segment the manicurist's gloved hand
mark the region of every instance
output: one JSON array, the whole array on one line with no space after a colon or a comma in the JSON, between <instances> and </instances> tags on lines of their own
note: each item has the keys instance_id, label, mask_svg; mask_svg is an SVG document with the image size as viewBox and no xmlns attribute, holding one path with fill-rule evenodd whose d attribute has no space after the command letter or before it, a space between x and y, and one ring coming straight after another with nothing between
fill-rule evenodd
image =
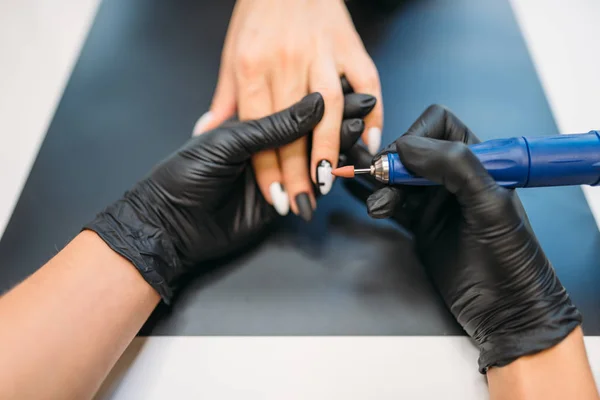
<instances>
[{"instance_id":1,"label":"manicurist's gloved hand","mask_svg":"<svg viewBox=\"0 0 600 400\"><path fill-rule=\"evenodd\" d=\"M104 210L85 228L94 231L115 251L133 263L148 283L157 290L167 304L183 276L209 260L221 257L246 245L278 215L274 208L264 199L255 180L250 161L257 152L282 146L309 134L322 118L324 111L324 102L320 94L314 93L287 109L258 120L229 124L191 139L180 149L156 167L149 176L137 184L119 200ZM372 97L360 94L350 94L345 97L344 121L340 133L342 146L348 149L358 140L364 128L363 118L369 113L374 104Z\"/></svg>"},{"instance_id":2,"label":"manicurist's gloved hand","mask_svg":"<svg viewBox=\"0 0 600 400\"><path fill-rule=\"evenodd\" d=\"M372 194L357 181L348 181L347 185L354 194L366 200L369 214L375 218L393 218L413 234L417 252L430 277L452 313L480 348L479 368L484 373L490 367L507 365L521 356L537 353L559 343L582 322L581 315L573 304L531 229L523 208L515 192L499 187L466 145L480 141L451 111L439 106L432 106L426 110L404 135L383 151L397 152L402 162L412 172L442 185L433 187L380 187ZM372 156L355 146L351 162L360 165L368 165Z\"/></svg>"}]
</instances>

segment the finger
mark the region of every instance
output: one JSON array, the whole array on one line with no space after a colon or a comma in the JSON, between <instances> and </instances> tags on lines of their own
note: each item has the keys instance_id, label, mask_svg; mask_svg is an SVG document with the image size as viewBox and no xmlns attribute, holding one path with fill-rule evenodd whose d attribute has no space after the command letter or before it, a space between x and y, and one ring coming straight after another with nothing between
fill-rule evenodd
<instances>
[{"instance_id":1,"label":"finger","mask_svg":"<svg viewBox=\"0 0 600 400\"><path fill-rule=\"evenodd\" d=\"M386 186L373 193L366 201L368 214L373 218L378 219L388 218L394 216L397 209L401 207L404 200L404 192L396 187Z\"/></svg>"},{"instance_id":2,"label":"finger","mask_svg":"<svg viewBox=\"0 0 600 400\"><path fill-rule=\"evenodd\" d=\"M333 181L332 169L336 167L339 155L340 141L340 131L342 120L344 104L344 99L337 71L334 62L329 58L320 57L311 67L309 82L311 90L321 92L325 103L325 112L322 120L314 130L311 154L310 167L312 181L316 184L321 195L326 195L331 189Z\"/></svg>"},{"instance_id":3,"label":"finger","mask_svg":"<svg viewBox=\"0 0 600 400\"><path fill-rule=\"evenodd\" d=\"M252 156L261 151L267 150L286 145L310 133L320 121L324 112L324 104L322 96L318 93L312 93L291 107L279 112L257 120L247 121L225 131L217 130L210 138L212 146L220 146L231 162L245 162Z\"/></svg>"},{"instance_id":4,"label":"finger","mask_svg":"<svg viewBox=\"0 0 600 400\"><path fill-rule=\"evenodd\" d=\"M307 137L303 137L277 150L283 183L289 196L292 212L307 221L311 220L316 204L308 169ZM306 72L308 68L302 62L302 58L296 59L302 52L289 49L280 56L279 60L286 68L276 69L273 74L272 89L275 109L280 110L292 104L304 95L307 90L307 79Z\"/></svg>"},{"instance_id":5,"label":"finger","mask_svg":"<svg viewBox=\"0 0 600 400\"><path fill-rule=\"evenodd\" d=\"M260 65L260 59L255 60L244 58L245 62L239 65L237 73L239 97L239 106L240 120L252 120L265 117L272 113L274 107L267 76L263 72ZM289 210L289 199L283 185L276 152L272 150L265 150L256 148L252 158L252 164L256 181L260 191L269 204L273 205L277 212L282 215L286 215Z\"/></svg>"},{"instance_id":6,"label":"finger","mask_svg":"<svg viewBox=\"0 0 600 400\"><path fill-rule=\"evenodd\" d=\"M480 142L479 138L474 134L470 130L464 123L449 110L443 106L435 104L428 107L412 125L407 131L406 135L410 135L450 141L457 141L470 144Z\"/></svg>"},{"instance_id":7,"label":"finger","mask_svg":"<svg viewBox=\"0 0 600 400\"><path fill-rule=\"evenodd\" d=\"M228 65L224 65L220 71L220 75L210 109L199 118L196 123L193 130L193 137L215 128L228 119L234 116L236 109L235 86L234 77Z\"/></svg>"},{"instance_id":8,"label":"finger","mask_svg":"<svg viewBox=\"0 0 600 400\"><path fill-rule=\"evenodd\" d=\"M365 52L364 56L353 58L352 63L346 66L344 72L349 82L357 93L364 93L372 95L376 98L376 104L373 110L365 119L366 128L363 136L363 140L366 144L371 154L376 154L381 146L383 123L383 106L380 81L378 72L372 60Z\"/></svg>"},{"instance_id":9,"label":"finger","mask_svg":"<svg viewBox=\"0 0 600 400\"><path fill-rule=\"evenodd\" d=\"M356 118L354 119L347 119L342 122L342 126L340 136L340 152L345 152L351 149L355 145L364 129L364 120Z\"/></svg>"},{"instance_id":10,"label":"finger","mask_svg":"<svg viewBox=\"0 0 600 400\"><path fill-rule=\"evenodd\" d=\"M293 213L300 216L306 221L311 221L316 204L308 170L307 143L306 137L301 139L280 148L278 151L283 177L283 181L290 197L291 208Z\"/></svg>"},{"instance_id":11,"label":"finger","mask_svg":"<svg viewBox=\"0 0 600 400\"><path fill-rule=\"evenodd\" d=\"M364 118L372 111L376 104L376 98L370 95L358 93L352 93L344 96L344 106L343 117L344 119L353 118Z\"/></svg>"},{"instance_id":12,"label":"finger","mask_svg":"<svg viewBox=\"0 0 600 400\"><path fill-rule=\"evenodd\" d=\"M347 158L342 153L350 150L357 142L361 135L364 130L364 120L356 118L358 119L348 119L343 121L341 130L340 135L340 150L339 165L347 165ZM318 192L314 194L318 197L321 194Z\"/></svg>"},{"instance_id":13,"label":"finger","mask_svg":"<svg viewBox=\"0 0 600 400\"><path fill-rule=\"evenodd\" d=\"M433 139L410 135L406 135L397 140L396 145L401 162L413 173L442 185L450 192L456 195L457 199L462 206L471 205L481 195L495 190L498 186L477 158L464 143Z\"/></svg>"},{"instance_id":14,"label":"finger","mask_svg":"<svg viewBox=\"0 0 600 400\"><path fill-rule=\"evenodd\" d=\"M236 4L233 11L228 30L224 43L221 58L221 64L219 71L218 81L209 111L202 115L197 121L193 130L193 137L207 131L215 128L235 114L236 110L235 75L232 61L233 57L234 44L234 40L239 30L239 9L241 6Z\"/></svg>"},{"instance_id":15,"label":"finger","mask_svg":"<svg viewBox=\"0 0 600 400\"><path fill-rule=\"evenodd\" d=\"M347 79L343 74L340 79L342 90L343 94L346 95L354 92L354 90L350 84Z\"/></svg>"},{"instance_id":16,"label":"finger","mask_svg":"<svg viewBox=\"0 0 600 400\"><path fill-rule=\"evenodd\" d=\"M284 216L288 214L290 207L289 194L282 182L284 181L281 173L276 150L267 150L256 153L252 158L252 164L255 174L256 182L261 192L269 204L273 206L280 215Z\"/></svg>"}]
</instances>

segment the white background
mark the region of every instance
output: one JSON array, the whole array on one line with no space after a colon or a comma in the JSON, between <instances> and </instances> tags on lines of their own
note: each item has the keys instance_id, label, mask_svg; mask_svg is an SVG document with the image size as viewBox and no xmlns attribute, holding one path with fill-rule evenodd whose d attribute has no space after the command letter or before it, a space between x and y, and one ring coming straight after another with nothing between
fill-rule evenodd
<instances>
[{"instance_id":1,"label":"white background","mask_svg":"<svg viewBox=\"0 0 600 400\"><path fill-rule=\"evenodd\" d=\"M485 379L477 373L477 351L466 338L458 337L153 337L136 339L115 368L97 398L141 399L196 398L294 399L476 399L487 398ZM0 233L4 231L52 117L96 11L100 0L2 0L0 6ZM600 128L600 42L596 24L600 16L600 0L511 0L513 7L561 133L582 132ZM596 380L600 383L600 337L585 337ZM600 228L600 188L583 188Z\"/></svg>"}]
</instances>

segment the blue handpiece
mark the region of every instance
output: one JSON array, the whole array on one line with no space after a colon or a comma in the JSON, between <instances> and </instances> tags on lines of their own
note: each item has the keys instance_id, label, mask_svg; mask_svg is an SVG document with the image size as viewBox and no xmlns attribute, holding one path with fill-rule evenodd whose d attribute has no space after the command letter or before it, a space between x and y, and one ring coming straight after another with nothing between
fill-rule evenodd
<instances>
[{"instance_id":1,"label":"blue handpiece","mask_svg":"<svg viewBox=\"0 0 600 400\"><path fill-rule=\"evenodd\" d=\"M592 131L585 134L569 134L545 137L526 138L522 137L492 140L468 146L479 159L490 174L500 186L511 188L580 185L588 185L595 186L600 184L600 131ZM396 185L435 185L431 181L412 175L405 169L396 153L388 153L389 171L389 184Z\"/></svg>"}]
</instances>

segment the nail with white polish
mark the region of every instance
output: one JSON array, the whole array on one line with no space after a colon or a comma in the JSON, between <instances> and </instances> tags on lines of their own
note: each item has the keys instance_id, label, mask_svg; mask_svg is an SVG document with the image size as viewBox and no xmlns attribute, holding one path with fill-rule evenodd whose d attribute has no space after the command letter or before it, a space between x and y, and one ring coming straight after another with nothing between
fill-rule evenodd
<instances>
[{"instance_id":1,"label":"nail with white polish","mask_svg":"<svg viewBox=\"0 0 600 400\"><path fill-rule=\"evenodd\" d=\"M375 155L379 150L381 145L382 135L381 131L380 129L376 127L371 127L373 128L370 128L367 135L368 137L368 149L371 154Z\"/></svg>"},{"instance_id":2,"label":"nail with white polish","mask_svg":"<svg viewBox=\"0 0 600 400\"><path fill-rule=\"evenodd\" d=\"M332 167L330 162L326 160L321 160L317 167L316 175L317 185L321 194L326 195L331 190L333 182Z\"/></svg>"},{"instance_id":3,"label":"nail with white polish","mask_svg":"<svg viewBox=\"0 0 600 400\"><path fill-rule=\"evenodd\" d=\"M274 182L269 186L269 190L273 204L273 206L278 213L283 216L287 215L289 211L290 205L289 201L289 197L287 193L279 182Z\"/></svg>"},{"instance_id":4,"label":"nail with white polish","mask_svg":"<svg viewBox=\"0 0 600 400\"><path fill-rule=\"evenodd\" d=\"M192 136L196 136L202 133L203 133L204 129L212 120L213 116L211 112L210 111L205 113L197 120L193 130Z\"/></svg>"}]
</instances>

